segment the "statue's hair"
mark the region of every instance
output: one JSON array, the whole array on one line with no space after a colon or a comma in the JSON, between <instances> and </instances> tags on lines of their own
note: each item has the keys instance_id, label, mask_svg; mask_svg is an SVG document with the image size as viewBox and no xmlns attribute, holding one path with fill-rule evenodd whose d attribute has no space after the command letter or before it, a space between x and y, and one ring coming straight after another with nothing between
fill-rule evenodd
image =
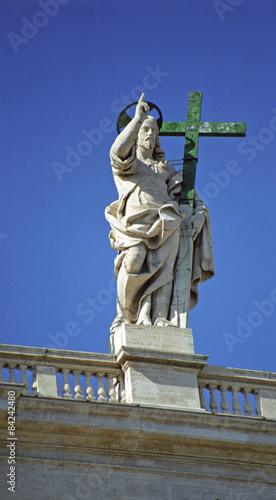
<instances>
[{"instance_id":1,"label":"statue's hair","mask_svg":"<svg viewBox=\"0 0 276 500\"><path fill-rule=\"evenodd\" d=\"M157 161L164 161L165 159L165 153L163 149L162 150L161 145L159 137L157 135L155 146L153 153L153 159Z\"/></svg>"}]
</instances>

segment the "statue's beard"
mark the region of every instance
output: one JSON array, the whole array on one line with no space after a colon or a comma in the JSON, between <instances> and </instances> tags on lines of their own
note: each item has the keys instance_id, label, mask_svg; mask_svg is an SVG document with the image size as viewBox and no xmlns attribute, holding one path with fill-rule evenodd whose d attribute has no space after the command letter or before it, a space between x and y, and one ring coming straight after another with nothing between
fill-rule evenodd
<instances>
[{"instance_id":1,"label":"statue's beard","mask_svg":"<svg viewBox=\"0 0 276 500\"><path fill-rule=\"evenodd\" d=\"M144 138L146 139L142 139L138 140L137 144L138 146L143 148L147 150L153 150L154 148L154 143L153 139L149 138Z\"/></svg>"}]
</instances>

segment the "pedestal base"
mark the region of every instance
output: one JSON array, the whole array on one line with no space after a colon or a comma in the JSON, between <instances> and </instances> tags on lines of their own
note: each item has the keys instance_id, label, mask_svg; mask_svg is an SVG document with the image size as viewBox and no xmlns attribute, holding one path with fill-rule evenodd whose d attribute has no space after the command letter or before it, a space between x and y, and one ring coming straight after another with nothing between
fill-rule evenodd
<instances>
[{"instance_id":1,"label":"pedestal base","mask_svg":"<svg viewBox=\"0 0 276 500\"><path fill-rule=\"evenodd\" d=\"M134 348L159 351L165 353L194 354L194 346L192 330L189 328L162 327L134 325L124 324L115 333L110 335L108 343L109 351L110 354L117 354L122 346Z\"/></svg>"},{"instance_id":2,"label":"pedestal base","mask_svg":"<svg viewBox=\"0 0 276 500\"><path fill-rule=\"evenodd\" d=\"M126 324L111 335L109 344L111 353L115 354L125 375L125 397L127 403L141 404L175 408L201 410L200 406L197 375L206 364L209 356L195 355L194 350L192 330L172 327L160 327L133 325Z\"/></svg>"}]
</instances>

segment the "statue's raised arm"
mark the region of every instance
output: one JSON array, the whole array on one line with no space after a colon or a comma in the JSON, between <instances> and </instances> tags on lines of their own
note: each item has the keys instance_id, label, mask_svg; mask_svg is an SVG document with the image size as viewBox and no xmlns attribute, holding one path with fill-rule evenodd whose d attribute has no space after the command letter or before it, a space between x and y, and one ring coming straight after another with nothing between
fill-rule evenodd
<instances>
[{"instance_id":1,"label":"statue's raised arm","mask_svg":"<svg viewBox=\"0 0 276 500\"><path fill-rule=\"evenodd\" d=\"M122 132L118 136L114 143L113 148L114 153L121 159L124 160L128 157L135 142L142 124L147 117L150 111L150 109L147 103L143 101L144 97L144 93L143 92L137 104L136 109L135 116Z\"/></svg>"}]
</instances>

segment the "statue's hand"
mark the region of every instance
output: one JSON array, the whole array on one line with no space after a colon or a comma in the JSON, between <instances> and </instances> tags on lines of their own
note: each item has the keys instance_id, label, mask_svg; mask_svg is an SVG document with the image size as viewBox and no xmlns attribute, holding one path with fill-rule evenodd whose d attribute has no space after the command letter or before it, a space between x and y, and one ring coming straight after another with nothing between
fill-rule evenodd
<instances>
[{"instance_id":1,"label":"statue's hand","mask_svg":"<svg viewBox=\"0 0 276 500\"><path fill-rule=\"evenodd\" d=\"M194 241L202 229L203 226L205 221L205 216L203 212L199 211L197 211L189 220L189 224L192 230L191 234L192 234L193 239Z\"/></svg>"},{"instance_id":2,"label":"statue's hand","mask_svg":"<svg viewBox=\"0 0 276 500\"><path fill-rule=\"evenodd\" d=\"M147 103L143 101L144 97L145 94L143 92L140 98L136 107L135 118L137 118L139 122L141 122L142 123L147 117L150 111L150 109Z\"/></svg>"}]
</instances>

